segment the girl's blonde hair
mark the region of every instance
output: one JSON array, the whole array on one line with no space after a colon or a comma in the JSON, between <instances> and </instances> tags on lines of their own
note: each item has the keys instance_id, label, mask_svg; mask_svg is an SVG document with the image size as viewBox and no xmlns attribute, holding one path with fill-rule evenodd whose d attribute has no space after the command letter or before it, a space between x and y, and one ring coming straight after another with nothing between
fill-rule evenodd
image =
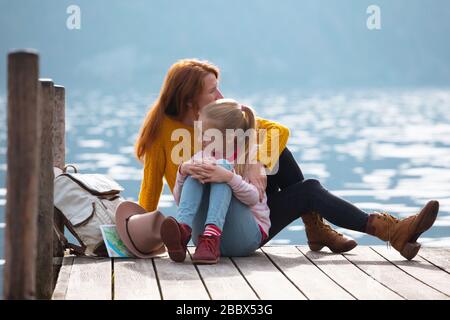
<instances>
[{"instance_id":1,"label":"girl's blonde hair","mask_svg":"<svg viewBox=\"0 0 450 320\"><path fill-rule=\"evenodd\" d=\"M253 108L239 104L237 101L230 99L220 99L206 106L200 111L206 119L210 120L213 126L221 131L225 137L226 129L234 129L232 130L242 129L245 134L244 139L244 152L238 152L238 159L234 159L236 163L235 168L236 173L244 177L246 176L249 163L250 165L250 156L254 156L251 151L255 150L256 138L256 117Z\"/></svg>"}]
</instances>

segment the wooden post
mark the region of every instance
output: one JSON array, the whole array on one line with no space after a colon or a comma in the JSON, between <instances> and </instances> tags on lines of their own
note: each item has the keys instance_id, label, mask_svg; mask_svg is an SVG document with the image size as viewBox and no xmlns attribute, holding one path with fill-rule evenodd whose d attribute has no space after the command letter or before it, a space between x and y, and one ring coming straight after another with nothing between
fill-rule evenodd
<instances>
[{"instance_id":1,"label":"wooden post","mask_svg":"<svg viewBox=\"0 0 450 320\"><path fill-rule=\"evenodd\" d=\"M62 86L56 85L54 86L55 92L55 107L53 121L54 125L53 144L53 162L55 167L62 169L65 165L65 88Z\"/></svg>"},{"instance_id":2,"label":"wooden post","mask_svg":"<svg viewBox=\"0 0 450 320\"><path fill-rule=\"evenodd\" d=\"M38 197L40 154L40 140L38 92L39 58L37 53L32 51L16 51L8 54L8 122L7 175L7 191L5 241L4 299L33 299L35 295L36 255Z\"/></svg>"},{"instance_id":3,"label":"wooden post","mask_svg":"<svg viewBox=\"0 0 450 320\"><path fill-rule=\"evenodd\" d=\"M65 88L62 86L54 85L55 93L55 107L53 117L53 166L63 169L65 165ZM55 231L53 233L53 256L57 258L55 260L63 260L58 258L63 257L64 253L63 248ZM54 226L60 230L64 235L64 225L61 218L54 209ZM54 263L54 285L56 285L56 281L58 276L62 261L58 263Z\"/></svg>"},{"instance_id":4,"label":"wooden post","mask_svg":"<svg viewBox=\"0 0 450 320\"><path fill-rule=\"evenodd\" d=\"M36 298L41 299L50 299L53 291L53 211L53 183L54 179L53 166L53 116L55 104L53 81L49 79L40 79L40 86L39 99L40 107L41 135L39 185L38 233L36 271Z\"/></svg>"}]
</instances>

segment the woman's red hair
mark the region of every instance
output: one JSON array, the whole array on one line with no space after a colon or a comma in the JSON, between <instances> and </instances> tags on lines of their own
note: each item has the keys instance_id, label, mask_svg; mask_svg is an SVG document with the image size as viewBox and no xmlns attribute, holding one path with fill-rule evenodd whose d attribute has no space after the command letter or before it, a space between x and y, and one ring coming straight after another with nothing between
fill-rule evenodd
<instances>
[{"instance_id":1,"label":"woman's red hair","mask_svg":"<svg viewBox=\"0 0 450 320\"><path fill-rule=\"evenodd\" d=\"M159 96L148 113L144 121L135 145L135 152L137 159L143 162L146 151L155 140L164 117L164 115L168 115L180 120L184 117L188 110L188 103L191 103L194 110L198 110L197 100L204 88L204 78L211 73L219 79L219 68L207 61L202 61L194 59L184 59L177 62L171 66L166 76L160 92Z\"/></svg>"}]
</instances>

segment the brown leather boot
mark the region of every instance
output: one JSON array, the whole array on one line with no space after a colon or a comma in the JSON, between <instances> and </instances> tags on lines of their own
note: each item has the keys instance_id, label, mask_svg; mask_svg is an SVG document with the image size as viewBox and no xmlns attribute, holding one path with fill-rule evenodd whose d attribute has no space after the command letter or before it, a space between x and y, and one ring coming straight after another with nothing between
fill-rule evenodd
<instances>
[{"instance_id":1,"label":"brown leather boot","mask_svg":"<svg viewBox=\"0 0 450 320\"><path fill-rule=\"evenodd\" d=\"M306 234L308 239L308 244L311 251L317 251L321 250L326 245L332 252L336 253L340 253L349 251L356 247L357 243L352 239L348 238L334 230L330 226L324 222L322 218L318 213L313 211L302 215L302 219L304 223L305 227Z\"/></svg>"},{"instance_id":2,"label":"brown leather boot","mask_svg":"<svg viewBox=\"0 0 450 320\"><path fill-rule=\"evenodd\" d=\"M427 203L418 214L400 220L385 212L375 212L370 214L366 229L366 233L373 235L384 241L388 241L402 256L409 260L411 260L418 252L421 246L420 244L416 242L420 235L431 227L436 219L439 208L439 201L433 200Z\"/></svg>"}]
</instances>

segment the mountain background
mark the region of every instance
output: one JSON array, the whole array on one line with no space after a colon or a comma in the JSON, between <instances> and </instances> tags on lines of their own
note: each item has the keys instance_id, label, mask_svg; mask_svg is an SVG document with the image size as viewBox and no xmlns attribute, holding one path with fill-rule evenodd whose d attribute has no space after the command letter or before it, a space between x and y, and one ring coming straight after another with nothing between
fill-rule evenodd
<instances>
[{"instance_id":1,"label":"mountain background","mask_svg":"<svg viewBox=\"0 0 450 320\"><path fill-rule=\"evenodd\" d=\"M157 94L168 67L178 59L192 57L210 60L222 68L222 89L226 92L251 94L255 92L288 92L298 90L317 90L333 88L447 87L450 83L450 2L445 0L422 1L418 0L338 0L285 0L209 1L205 0L177 1L64 0L0 0L0 55L3 61L0 65L0 94L6 91L6 54L13 48L36 48L40 53L41 77L50 77L73 92L99 91L104 93L135 92L143 94ZM373 3L381 8L381 30L367 30L367 7ZM78 5L81 10L81 30L69 30L66 26L67 15L66 10L69 5Z\"/></svg>"}]
</instances>

